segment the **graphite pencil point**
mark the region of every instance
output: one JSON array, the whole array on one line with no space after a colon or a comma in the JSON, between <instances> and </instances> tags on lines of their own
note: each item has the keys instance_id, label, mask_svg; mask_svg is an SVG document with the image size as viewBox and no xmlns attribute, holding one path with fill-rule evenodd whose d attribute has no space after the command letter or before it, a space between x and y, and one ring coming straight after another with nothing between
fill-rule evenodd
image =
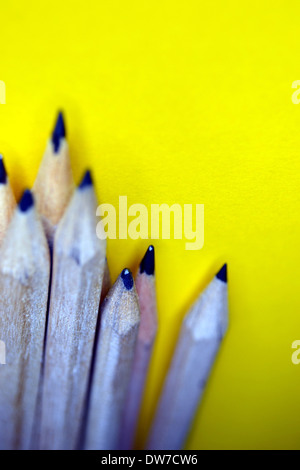
<instances>
[{"instance_id":1,"label":"graphite pencil point","mask_svg":"<svg viewBox=\"0 0 300 470\"><path fill-rule=\"evenodd\" d=\"M200 295L184 318L174 354L163 388L149 437L146 449L161 450L165 449L172 450L182 449L192 422L195 412L201 401L206 384L228 326L228 288L226 280L226 264L217 274Z\"/></svg>"},{"instance_id":2,"label":"graphite pencil point","mask_svg":"<svg viewBox=\"0 0 300 470\"><path fill-rule=\"evenodd\" d=\"M140 273L144 272L149 275L153 275L154 273L155 264L154 259L155 259L154 254L154 246L150 245L147 250L140 264Z\"/></svg>"},{"instance_id":3,"label":"graphite pencil point","mask_svg":"<svg viewBox=\"0 0 300 470\"><path fill-rule=\"evenodd\" d=\"M56 230L59 223L71 199L74 189L74 184L69 154L69 148L67 140L63 114L59 112L52 136L48 139L46 149L38 171L36 179L34 183L33 190L36 205L42 221L49 245L52 247Z\"/></svg>"},{"instance_id":4,"label":"graphite pencil point","mask_svg":"<svg viewBox=\"0 0 300 470\"><path fill-rule=\"evenodd\" d=\"M137 425L142 398L144 390L150 361L157 330L157 317L156 296L154 266L154 247L150 245L140 265L140 268L135 279L136 291L138 295L141 319L134 353L134 357L129 384L127 390L126 403L123 410L122 423L120 430L119 437L118 449L123 450L128 450L133 448L135 437L137 433Z\"/></svg>"},{"instance_id":5,"label":"graphite pencil point","mask_svg":"<svg viewBox=\"0 0 300 470\"><path fill-rule=\"evenodd\" d=\"M54 147L54 152L58 154L61 139L65 137L66 135L66 130L63 116L62 112L59 112L57 120L52 135L52 140Z\"/></svg>"},{"instance_id":6,"label":"graphite pencil point","mask_svg":"<svg viewBox=\"0 0 300 470\"><path fill-rule=\"evenodd\" d=\"M121 277L123 281L124 285L127 290L131 290L133 286L133 278L131 273L129 269L126 268L122 271L121 276Z\"/></svg>"},{"instance_id":7,"label":"graphite pencil point","mask_svg":"<svg viewBox=\"0 0 300 470\"><path fill-rule=\"evenodd\" d=\"M136 290L134 286L131 273L128 269L124 269L110 290L101 310L100 332L95 351L95 365L92 371L92 376L85 439L82 447L87 450L115 450L119 449L118 443L123 411L126 404L126 396L131 374L140 320L140 314L139 303ZM125 280L130 282L130 289L126 287Z\"/></svg>"},{"instance_id":8,"label":"graphite pencil point","mask_svg":"<svg viewBox=\"0 0 300 470\"><path fill-rule=\"evenodd\" d=\"M88 169L85 173L79 186L80 189L82 189L89 186L92 186L93 182L92 181L91 173Z\"/></svg>"},{"instance_id":9,"label":"graphite pencil point","mask_svg":"<svg viewBox=\"0 0 300 470\"><path fill-rule=\"evenodd\" d=\"M6 184L7 180L7 175L2 155L0 155L0 183L2 184Z\"/></svg>"},{"instance_id":10,"label":"graphite pencil point","mask_svg":"<svg viewBox=\"0 0 300 470\"><path fill-rule=\"evenodd\" d=\"M227 264L224 264L223 266L217 274L216 277L220 280L226 283L227 283Z\"/></svg>"},{"instance_id":11,"label":"graphite pencil point","mask_svg":"<svg viewBox=\"0 0 300 470\"><path fill-rule=\"evenodd\" d=\"M34 204L34 202L32 194L30 190L26 189L23 194L21 199L19 203L19 208L21 211L22 212L27 212Z\"/></svg>"}]
</instances>

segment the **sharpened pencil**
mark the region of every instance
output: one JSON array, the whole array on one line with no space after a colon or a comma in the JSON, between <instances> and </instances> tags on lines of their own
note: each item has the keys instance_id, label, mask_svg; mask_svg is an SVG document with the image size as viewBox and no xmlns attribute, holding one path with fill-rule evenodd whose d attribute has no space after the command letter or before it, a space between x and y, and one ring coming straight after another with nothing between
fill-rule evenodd
<instances>
[{"instance_id":1,"label":"sharpened pencil","mask_svg":"<svg viewBox=\"0 0 300 470\"><path fill-rule=\"evenodd\" d=\"M74 185L70 161L68 144L66 138L66 131L63 114L59 112L52 136L49 140L34 184L33 189L36 199L37 207L41 217L49 244L52 246L55 231L58 224L64 213L73 193Z\"/></svg>"},{"instance_id":2,"label":"sharpened pencil","mask_svg":"<svg viewBox=\"0 0 300 470\"><path fill-rule=\"evenodd\" d=\"M184 319L179 339L165 383L149 438L147 449L158 450L177 450L182 448L188 433L195 412L202 395L203 391L228 324L227 287L227 269L225 264L201 295Z\"/></svg>"},{"instance_id":3,"label":"sharpened pencil","mask_svg":"<svg viewBox=\"0 0 300 470\"><path fill-rule=\"evenodd\" d=\"M43 380L40 449L75 449L79 436L87 388L98 314L105 262L106 240L98 239L96 233L96 199L90 173L87 172L75 193L57 229L54 240L53 261L53 272L46 343L45 363Z\"/></svg>"},{"instance_id":4,"label":"sharpened pencil","mask_svg":"<svg viewBox=\"0 0 300 470\"><path fill-rule=\"evenodd\" d=\"M33 197L30 191L25 191L19 205L15 211L0 250L0 295L1 299L0 314L0 324L1 340L5 342L6 348L6 365L0 367L0 446L3 449L29 449L33 429L35 409L37 397L43 350L46 318L50 266L48 246L42 225L36 210Z\"/></svg>"},{"instance_id":5,"label":"sharpened pencil","mask_svg":"<svg viewBox=\"0 0 300 470\"><path fill-rule=\"evenodd\" d=\"M9 224L13 215L16 203L15 199L5 167L4 162L2 155L0 155L0 246L2 242Z\"/></svg>"},{"instance_id":6,"label":"sharpened pencil","mask_svg":"<svg viewBox=\"0 0 300 470\"><path fill-rule=\"evenodd\" d=\"M154 247L150 245L142 261L135 281L140 307L141 317L130 382L127 393L127 397L123 415L119 448L124 450L133 448L135 434L141 402L153 346L157 330L157 318L156 297L154 267L155 262L154 255Z\"/></svg>"},{"instance_id":7,"label":"sharpened pencil","mask_svg":"<svg viewBox=\"0 0 300 470\"><path fill-rule=\"evenodd\" d=\"M104 271L103 279L101 297L100 302L101 304L104 300L108 292L111 287L111 280L110 273L108 265L107 259L106 259Z\"/></svg>"},{"instance_id":8,"label":"sharpened pencil","mask_svg":"<svg viewBox=\"0 0 300 470\"><path fill-rule=\"evenodd\" d=\"M133 362L135 347L140 319L138 299L131 272L125 268L109 292L104 302L101 315L100 335L96 351L88 413L85 448L89 450L96 449L113 450L117 448L123 410Z\"/></svg>"}]
</instances>

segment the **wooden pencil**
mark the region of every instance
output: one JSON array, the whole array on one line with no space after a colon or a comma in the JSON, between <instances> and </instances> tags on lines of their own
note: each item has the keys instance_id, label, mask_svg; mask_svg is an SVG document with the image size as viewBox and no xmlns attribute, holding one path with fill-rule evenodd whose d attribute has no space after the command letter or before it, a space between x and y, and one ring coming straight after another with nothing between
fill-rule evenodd
<instances>
[{"instance_id":1,"label":"wooden pencil","mask_svg":"<svg viewBox=\"0 0 300 470\"><path fill-rule=\"evenodd\" d=\"M157 328L157 318L156 297L154 267L155 263L154 252L154 247L150 245L142 261L135 281L140 307L141 317L134 358L133 365L129 387L127 393L126 403L124 408L123 417L121 428L119 448L123 450L130 449L133 447L137 424L140 407L150 360L154 341L156 336Z\"/></svg>"},{"instance_id":2,"label":"wooden pencil","mask_svg":"<svg viewBox=\"0 0 300 470\"><path fill-rule=\"evenodd\" d=\"M227 294L227 278L226 265L224 265L196 302L184 320L176 350L165 383L147 445L147 449L166 450L174 450L181 449L187 436L195 411L200 400L207 380L223 337L227 329L228 319Z\"/></svg>"},{"instance_id":3,"label":"wooden pencil","mask_svg":"<svg viewBox=\"0 0 300 470\"><path fill-rule=\"evenodd\" d=\"M111 280L110 273L107 260L106 258L104 271L103 278L102 289L100 302L101 304L104 300L108 292L111 287Z\"/></svg>"},{"instance_id":4,"label":"wooden pencil","mask_svg":"<svg viewBox=\"0 0 300 470\"><path fill-rule=\"evenodd\" d=\"M66 138L66 130L63 115L60 111L52 135L48 142L33 188L36 199L37 207L41 217L49 244L52 247L55 230L67 207L73 193L74 185L70 161L68 144Z\"/></svg>"},{"instance_id":5,"label":"wooden pencil","mask_svg":"<svg viewBox=\"0 0 300 470\"><path fill-rule=\"evenodd\" d=\"M131 272L127 269L124 269L105 299L101 313L100 335L96 350L88 414L85 448L89 450L94 449L105 449L113 450L117 448L123 409L133 361L140 316L138 300Z\"/></svg>"},{"instance_id":6,"label":"wooden pencil","mask_svg":"<svg viewBox=\"0 0 300 470\"><path fill-rule=\"evenodd\" d=\"M90 173L87 172L75 193L60 223L55 235L53 257L53 272L46 346L44 374L43 380L40 443L40 449L75 449L79 438L90 369L105 263L106 240L98 240L96 233L96 199Z\"/></svg>"},{"instance_id":7,"label":"wooden pencil","mask_svg":"<svg viewBox=\"0 0 300 470\"><path fill-rule=\"evenodd\" d=\"M5 167L2 155L0 155L0 246L2 242L6 232L8 226L10 222L14 212L16 203L15 199L10 183Z\"/></svg>"},{"instance_id":8,"label":"wooden pencil","mask_svg":"<svg viewBox=\"0 0 300 470\"><path fill-rule=\"evenodd\" d=\"M48 246L42 225L38 216L34 203L33 197L30 191L25 191L19 205L16 209L2 244L0 252L0 295L1 299L0 314L0 336L6 347L6 364L0 367L0 448L5 449L29 449L33 429L35 408L36 404L43 351L47 304L50 266Z\"/></svg>"}]
</instances>

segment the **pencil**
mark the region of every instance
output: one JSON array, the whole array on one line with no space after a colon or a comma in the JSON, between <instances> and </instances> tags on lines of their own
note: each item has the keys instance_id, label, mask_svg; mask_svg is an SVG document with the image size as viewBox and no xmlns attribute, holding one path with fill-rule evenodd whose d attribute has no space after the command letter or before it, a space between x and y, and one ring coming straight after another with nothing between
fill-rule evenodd
<instances>
[{"instance_id":1,"label":"pencil","mask_svg":"<svg viewBox=\"0 0 300 470\"><path fill-rule=\"evenodd\" d=\"M48 246L41 223L37 214L32 194L27 189L15 211L0 250L0 287L1 307L0 324L1 340L5 342L6 348L6 364L0 367L0 448L5 449L28 449L33 428L43 349L47 305L50 264Z\"/></svg>"},{"instance_id":2,"label":"pencil","mask_svg":"<svg viewBox=\"0 0 300 470\"><path fill-rule=\"evenodd\" d=\"M15 199L10 183L5 167L3 157L4 156L0 155L0 246L2 242L9 224L13 215L16 203Z\"/></svg>"},{"instance_id":3,"label":"pencil","mask_svg":"<svg viewBox=\"0 0 300 470\"><path fill-rule=\"evenodd\" d=\"M154 268L155 263L154 254L154 247L150 245L142 261L135 281L140 307L141 317L130 382L127 394L127 398L122 421L120 443L119 448L124 450L133 448L134 440L139 412L153 346L157 330L157 317L156 298Z\"/></svg>"},{"instance_id":4,"label":"pencil","mask_svg":"<svg viewBox=\"0 0 300 470\"><path fill-rule=\"evenodd\" d=\"M86 172L69 205L60 223L55 235L53 257L53 272L46 346L42 398L40 449L75 449L79 436L91 361L97 320L105 261L106 240L98 240L96 233L96 199L90 173Z\"/></svg>"},{"instance_id":5,"label":"pencil","mask_svg":"<svg viewBox=\"0 0 300 470\"><path fill-rule=\"evenodd\" d=\"M102 304L108 292L111 287L111 280L110 273L107 260L106 258L105 265L103 279L101 296L100 303Z\"/></svg>"},{"instance_id":6,"label":"pencil","mask_svg":"<svg viewBox=\"0 0 300 470\"><path fill-rule=\"evenodd\" d=\"M68 144L66 138L66 129L62 112L59 112L52 136L49 140L33 187L33 191L35 195L38 208L50 246L52 246L55 231L58 224L64 213L73 193L74 187L74 183L71 168Z\"/></svg>"},{"instance_id":7,"label":"pencil","mask_svg":"<svg viewBox=\"0 0 300 470\"><path fill-rule=\"evenodd\" d=\"M181 449L187 436L195 411L200 400L207 380L223 337L227 329L228 319L227 294L227 271L225 264L205 290L184 319L179 339L167 377L149 438L147 449L166 450L174 450Z\"/></svg>"},{"instance_id":8,"label":"pencil","mask_svg":"<svg viewBox=\"0 0 300 470\"><path fill-rule=\"evenodd\" d=\"M125 404L126 394L132 366L140 316L138 300L131 272L125 268L109 292L102 306L100 333L96 351L88 414L85 448L89 450L94 449L106 449L113 450L117 448L123 408Z\"/></svg>"}]
</instances>

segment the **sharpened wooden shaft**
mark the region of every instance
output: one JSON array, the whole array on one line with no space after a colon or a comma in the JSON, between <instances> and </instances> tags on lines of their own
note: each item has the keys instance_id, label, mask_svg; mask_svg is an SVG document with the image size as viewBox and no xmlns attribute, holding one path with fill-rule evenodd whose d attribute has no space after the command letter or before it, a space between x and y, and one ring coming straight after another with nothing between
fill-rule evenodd
<instances>
[{"instance_id":1,"label":"sharpened wooden shaft","mask_svg":"<svg viewBox=\"0 0 300 470\"><path fill-rule=\"evenodd\" d=\"M131 376L127 394L126 404L125 404L122 423L120 431L120 438L119 449L125 450L133 448L139 413L146 379L154 341L156 336L157 325L156 293L155 288L154 265L154 247L151 245L148 249L142 261L135 281L139 302L141 314L141 318L138 335Z\"/></svg>"},{"instance_id":2,"label":"sharpened wooden shaft","mask_svg":"<svg viewBox=\"0 0 300 470\"><path fill-rule=\"evenodd\" d=\"M147 445L147 449L158 450L174 450L181 449L184 444L186 438L197 407L203 392L221 342L227 328L228 317L227 298L227 281L221 280L217 275L205 290L184 319L179 339L165 383Z\"/></svg>"},{"instance_id":3,"label":"sharpened wooden shaft","mask_svg":"<svg viewBox=\"0 0 300 470\"><path fill-rule=\"evenodd\" d=\"M96 200L90 176L88 172L76 191L55 235L54 250L53 273L46 347L42 401L40 449L75 449L79 438L87 388L98 314L105 260L106 241L99 240L96 235Z\"/></svg>"},{"instance_id":4,"label":"sharpened wooden shaft","mask_svg":"<svg viewBox=\"0 0 300 470\"><path fill-rule=\"evenodd\" d=\"M33 191L36 197L38 211L40 213L44 228L49 244L52 247L56 228L64 213L71 199L74 188L74 184L70 160L68 143L65 137L65 127L62 113L59 113L58 118L52 136L49 140L33 187Z\"/></svg>"},{"instance_id":5,"label":"sharpened wooden shaft","mask_svg":"<svg viewBox=\"0 0 300 470\"><path fill-rule=\"evenodd\" d=\"M15 208L16 203L15 199L10 183L4 164L3 158L0 154L0 246L4 238L6 231L12 218Z\"/></svg>"},{"instance_id":6,"label":"sharpened wooden shaft","mask_svg":"<svg viewBox=\"0 0 300 470\"><path fill-rule=\"evenodd\" d=\"M111 287L111 282L110 273L107 260L106 258L104 271L103 278L102 289L100 302L101 304L104 300L108 292Z\"/></svg>"},{"instance_id":7,"label":"sharpened wooden shaft","mask_svg":"<svg viewBox=\"0 0 300 470\"><path fill-rule=\"evenodd\" d=\"M0 339L6 343L6 365L0 365L0 445L1 449L29 449L33 429L41 366L44 341L50 266L48 245L30 193L25 192L20 204L15 212L0 251Z\"/></svg>"},{"instance_id":8,"label":"sharpened wooden shaft","mask_svg":"<svg viewBox=\"0 0 300 470\"><path fill-rule=\"evenodd\" d=\"M140 318L138 300L131 273L126 268L114 284L104 302L101 317L100 335L97 347L94 367L89 405L85 446L87 450L96 449L113 450L117 448L123 409L132 366Z\"/></svg>"}]
</instances>

